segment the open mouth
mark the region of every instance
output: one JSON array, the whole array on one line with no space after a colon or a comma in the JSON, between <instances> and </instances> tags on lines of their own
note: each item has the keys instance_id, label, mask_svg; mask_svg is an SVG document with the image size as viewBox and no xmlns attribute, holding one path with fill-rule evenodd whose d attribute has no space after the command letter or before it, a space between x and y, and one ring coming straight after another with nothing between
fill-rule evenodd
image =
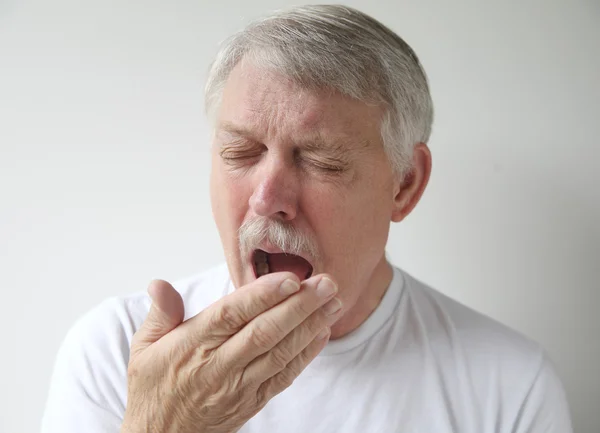
<instances>
[{"instance_id":1,"label":"open mouth","mask_svg":"<svg viewBox=\"0 0 600 433\"><path fill-rule=\"evenodd\" d=\"M275 272L283 272L285 271L295 273L301 281L310 278L313 272L313 266L307 260L300 256L292 254L282 253L268 253L257 248L252 255L252 261L255 277L258 278L264 275Z\"/></svg>"}]
</instances>

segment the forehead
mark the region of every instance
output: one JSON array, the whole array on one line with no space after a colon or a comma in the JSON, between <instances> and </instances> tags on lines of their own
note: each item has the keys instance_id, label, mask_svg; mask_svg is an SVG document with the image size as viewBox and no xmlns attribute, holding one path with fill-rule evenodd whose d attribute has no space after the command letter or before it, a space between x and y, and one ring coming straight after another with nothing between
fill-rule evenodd
<instances>
[{"instance_id":1,"label":"forehead","mask_svg":"<svg viewBox=\"0 0 600 433\"><path fill-rule=\"evenodd\" d=\"M379 141L380 130L381 108L374 104L370 105L332 91L317 91L305 89L283 75L257 67L249 62L240 62L232 71L225 85L217 119L217 130L226 125L230 128L233 124L241 129L249 130L266 138L292 135L298 137L317 135L324 137L359 137L370 142Z\"/></svg>"}]
</instances>

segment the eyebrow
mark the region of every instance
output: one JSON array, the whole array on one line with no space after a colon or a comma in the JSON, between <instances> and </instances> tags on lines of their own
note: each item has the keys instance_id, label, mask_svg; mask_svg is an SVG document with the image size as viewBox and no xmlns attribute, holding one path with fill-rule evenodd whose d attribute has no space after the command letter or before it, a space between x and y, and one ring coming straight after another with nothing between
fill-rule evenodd
<instances>
[{"instance_id":1,"label":"eyebrow","mask_svg":"<svg viewBox=\"0 0 600 433\"><path fill-rule=\"evenodd\" d=\"M370 141L366 139L357 140L352 137L342 135L329 140L325 140L321 133L317 131L313 136L298 139L294 139L294 145L303 149L310 151L324 151L333 152L337 154L343 154L349 151L358 150L364 150L370 146ZM223 132L244 138L256 141L260 141L252 131L244 126L238 125L228 121L224 121L217 128L218 132Z\"/></svg>"},{"instance_id":2,"label":"eyebrow","mask_svg":"<svg viewBox=\"0 0 600 433\"><path fill-rule=\"evenodd\" d=\"M252 131L242 126L233 123L228 121L224 121L217 128L217 133L225 132L226 133L255 140L255 134L252 133Z\"/></svg>"}]
</instances>

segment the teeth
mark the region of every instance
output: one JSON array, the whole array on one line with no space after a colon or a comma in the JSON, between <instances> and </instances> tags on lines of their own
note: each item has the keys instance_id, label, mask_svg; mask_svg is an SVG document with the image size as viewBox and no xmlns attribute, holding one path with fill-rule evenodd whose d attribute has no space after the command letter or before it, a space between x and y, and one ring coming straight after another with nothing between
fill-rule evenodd
<instances>
[{"instance_id":1,"label":"teeth","mask_svg":"<svg viewBox=\"0 0 600 433\"><path fill-rule=\"evenodd\" d=\"M269 273L270 272L267 253L261 250L257 250L254 255L254 262L255 264L257 277L260 277Z\"/></svg>"},{"instance_id":2,"label":"teeth","mask_svg":"<svg viewBox=\"0 0 600 433\"><path fill-rule=\"evenodd\" d=\"M256 264L256 268L257 276L260 277L269 273L269 266L267 262L259 262Z\"/></svg>"}]
</instances>

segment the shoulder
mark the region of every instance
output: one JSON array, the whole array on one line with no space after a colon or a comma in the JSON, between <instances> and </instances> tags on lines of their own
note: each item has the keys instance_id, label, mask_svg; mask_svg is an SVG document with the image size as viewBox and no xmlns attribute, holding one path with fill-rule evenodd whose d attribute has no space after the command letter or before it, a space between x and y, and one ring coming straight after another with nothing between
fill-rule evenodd
<instances>
[{"instance_id":1,"label":"shoulder","mask_svg":"<svg viewBox=\"0 0 600 433\"><path fill-rule=\"evenodd\" d=\"M543 351L539 344L522 333L488 316L477 311L446 295L413 277L405 271L401 271L411 307L419 317L421 325L426 328L432 342L446 342L458 344L469 354L479 353L491 357L511 359L523 361L530 361L534 358L540 359Z\"/></svg>"},{"instance_id":2,"label":"shoulder","mask_svg":"<svg viewBox=\"0 0 600 433\"><path fill-rule=\"evenodd\" d=\"M525 398L541 367L545 361L544 349L536 342L519 332L445 295L404 272L407 308L413 318L408 328L415 328L420 335L426 350L441 367L449 381L459 377L461 382L472 383L472 389L481 400L496 399L497 395L510 396L511 403L516 404Z\"/></svg>"},{"instance_id":3,"label":"shoulder","mask_svg":"<svg viewBox=\"0 0 600 433\"><path fill-rule=\"evenodd\" d=\"M571 432L569 413L563 386L547 353L540 344L521 333L443 294L402 271L408 304L407 310L414 318L414 325L425 338L425 344L437 360L447 380L457 380L468 383L478 401L491 403L487 406L501 412L502 418L509 419L517 432L547 431L552 432Z\"/></svg>"}]
</instances>

